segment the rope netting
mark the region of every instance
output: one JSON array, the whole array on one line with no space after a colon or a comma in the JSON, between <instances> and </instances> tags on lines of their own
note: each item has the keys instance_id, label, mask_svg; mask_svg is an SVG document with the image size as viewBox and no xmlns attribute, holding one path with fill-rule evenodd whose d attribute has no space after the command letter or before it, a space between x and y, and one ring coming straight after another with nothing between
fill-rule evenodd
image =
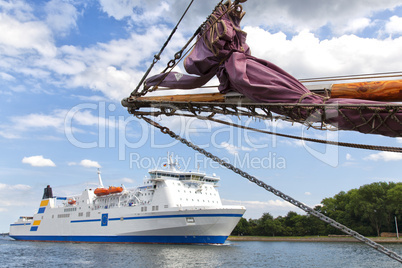
<instances>
[{"instance_id":1,"label":"rope netting","mask_svg":"<svg viewBox=\"0 0 402 268\"><path fill-rule=\"evenodd\" d=\"M171 116L176 115L197 116L202 115L211 118L217 115L221 115L244 116L267 120L282 120L294 123L299 123L312 128L322 130L335 130L342 129L344 126L339 127L336 122L327 123L333 116L342 117L350 130L371 134L383 134L383 129L387 129L389 136L398 137L402 137L402 121L395 115L402 112L402 104L368 104L364 105L348 104L329 105L321 104L260 103L251 103L199 102L167 101L158 101L142 99L127 98L122 101L122 105L128 109L128 112L134 115L166 115ZM344 112L353 110L353 114Z\"/></svg>"}]
</instances>

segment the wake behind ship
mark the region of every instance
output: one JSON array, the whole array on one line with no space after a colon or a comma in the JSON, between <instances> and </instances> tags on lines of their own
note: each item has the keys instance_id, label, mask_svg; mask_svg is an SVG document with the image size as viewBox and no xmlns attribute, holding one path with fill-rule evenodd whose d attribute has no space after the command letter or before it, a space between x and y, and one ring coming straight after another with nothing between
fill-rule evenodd
<instances>
[{"instance_id":1,"label":"wake behind ship","mask_svg":"<svg viewBox=\"0 0 402 268\"><path fill-rule=\"evenodd\" d=\"M144 184L134 189L127 189L123 187L104 187L98 170L99 187L95 189L85 189L81 195L66 197L53 196L52 187L46 186L38 211L31 217L21 217L14 223L10 225L10 237L18 240L41 241L76 242L111 242L134 243L169 243L202 244L223 244L227 238L245 212L245 208L241 206L223 206L217 189L218 177L210 176L200 172L187 172L176 169L176 165L170 159L168 169L157 169L149 171L150 178L144 178Z\"/></svg>"}]
</instances>

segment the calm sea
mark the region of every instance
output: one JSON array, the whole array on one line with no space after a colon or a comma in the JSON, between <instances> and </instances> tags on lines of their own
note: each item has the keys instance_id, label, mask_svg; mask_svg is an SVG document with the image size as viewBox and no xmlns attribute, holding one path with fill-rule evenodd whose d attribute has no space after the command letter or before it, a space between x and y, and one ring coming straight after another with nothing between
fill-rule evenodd
<instances>
[{"instance_id":1,"label":"calm sea","mask_svg":"<svg viewBox=\"0 0 402 268\"><path fill-rule=\"evenodd\" d=\"M0 267L7 267L237 267L368 267L402 267L398 262L360 243L294 242L228 242L222 246L206 245L202 246L188 245L152 245L130 244L95 244L73 243L54 243L14 241L6 237L0 239ZM402 244L386 244L385 246L402 255Z\"/></svg>"}]
</instances>

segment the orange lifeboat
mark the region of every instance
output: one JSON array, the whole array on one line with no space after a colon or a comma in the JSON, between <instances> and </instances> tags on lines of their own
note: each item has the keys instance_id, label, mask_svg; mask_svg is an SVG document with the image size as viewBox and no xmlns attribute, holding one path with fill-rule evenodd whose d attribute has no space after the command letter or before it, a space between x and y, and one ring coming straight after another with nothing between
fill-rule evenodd
<instances>
[{"instance_id":1,"label":"orange lifeboat","mask_svg":"<svg viewBox=\"0 0 402 268\"><path fill-rule=\"evenodd\" d=\"M110 193L109 190L110 189L104 188L97 188L94 190L94 194L97 196L101 196L108 195Z\"/></svg>"},{"instance_id":2,"label":"orange lifeboat","mask_svg":"<svg viewBox=\"0 0 402 268\"><path fill-rule=\"evenodd\" d=\"M110 186L109 189L110 194L117 193L119 193L123 191L123 188L121 187Z\"/></svg>"},{"instance_id":3,"label":"orange lifeboat","mask_svg":"<svg viewBox=\"0 0 402 268\"><path fill-rule=\"evenodd\" d=\"M68 199L68 204L72 205L76 204L76 200L75 200L71 198Z\"/></svg>"}]
</instances>

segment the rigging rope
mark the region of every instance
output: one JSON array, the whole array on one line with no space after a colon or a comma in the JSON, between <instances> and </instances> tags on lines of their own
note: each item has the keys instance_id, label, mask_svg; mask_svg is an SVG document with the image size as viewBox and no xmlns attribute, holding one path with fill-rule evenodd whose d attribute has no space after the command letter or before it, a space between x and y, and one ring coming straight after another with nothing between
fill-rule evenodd
<instances>
[{"instance_id":1,"label":"rigging rope","mask_svg":"<svg viewBox=\"0 0 402 268\"><path fill-rule=\"evenodd\" d=\"M322 82L341 81L361 79L369 79L371 82L371 79L384 78L393 78L402 77L402 71L398 72L375 73L366 74L350 75L329 76L327 77L321 77L309 78L297 79L302 83L315 83ZM175 88L163 87L159 87L153 91L165 90L178 90ZM218 89L219 85L207 85L209 86L204 85L197 88L214 88ZM310 91L314 92L318 90L316 89L310 89ZM180 89L183 90L190 91L194 89ZM323 85L321 86L327 86L327 84ZM321 90L323 89L318 89Z\"/></svg>"},{"instance_id":2,"label":"rigging rope","mask_svg":"<svg viewBox=\"0 0 402 268\"><path fill-rule=\"evenodd\" d=\"M166 74L161 78L161 80L151 89L145 85L143 90L139 93L137 92L139 87L144 81L149 72L146 73L138 86L131 94L132 97L137 97L146 95L149 92L155 91L159 85L166 77L177 65L191 50L199 41L203 37L204 37L207 31L212 27L227 13L233 10L239 2L242 2L242 0L235 0L233 4L222 14L217 18L213 17L215 19L211 25L209 25L207 29L204 29L211 17L213 13L207 17L206 21L197 29L193 35L188 41L182 48L182 49L175 54L173 59L169 61L166 68L161 72ZM199 39L197 39L195 43L183 54L184 51L201 31L203 32ZM223 0L221 0L215 7L214 12L220 6L222 5Z\"/></svg>"},{"instance_id":3,"label":"rigging rope","mask_svg":"<svg viewBox=\"0 0 402 268\"><path fill-rule=\"evenodd\" d=\"M214 122L243 129L249 130L261 133L278 136L293 139L312 142L332 145L344 147L361 149L381 151L385 151L398 153L402 153L402 147L381 146L377 145L372 145L352 143L343 142L326 140L310 138L306 137L302 137L274 132L253 128L230 122L221 120L206 116L197 115L196 118L203 120L213 121ZM181 116L189 117L191 115L184 115L180 115Z\"/></svg>"},{"instance_id":4,"label":"rigging rope","mask_svg":"<svg viewBox=\"0 0 402 268\"><path fill-rule=\"evenodd\" d=\"M172 37L176 31L179 25L189 9L194 1L195 0L191 0L191 1L188 6L184 12L176 25L169 36L160 50L158 54L154 55L154 59L147 71L145 73L137 86L131 94L131 96L135 96L137 93L140 87L150 72L154 66L160 59L160 57L163 51L166 47L170 41Z\"/></svg>"},{"instance_id":5,"label":"rigging rope","mask_svg":"<svg viewBox=\"0 0 402 268\"><path fill-rule=\"evenodd\" d=\"M387 121L402 126L402 122L394 114L402 112L402 104L335 104L305 104L283 103L258 103L240 102L236 103L232 102L207 102L175 101L163 101L127 98L122 100L122 105L128 108L129 113L136 115L158 115L162 114L171 115L179 115L175 112L178 110L192 114L195 116L203 112L210 113L210 118L216 114L253 117L263 119L278 119L287 121L300 123L315 129L326 130L334 130L338 128L324 123L325 117L338 113L342 116L343 119L351 125L350 130L358 131L367 127L371 130L364 133L371 134L383 134L377 130L381 126L385 126L394 137L402 137L402 133L394 130L387 125ZM358 119L361 123L355 123L356 118L350 118L340 110L355 110L358 115ZM368 118L364 116L364 112L369 110L372 115ZM149 112L138 110L142 108L152 108ZM380 116L381 113L388 114L384 118ZM301 113L305 114L304 119L300 116Z\"/></svg>"},{"instance_id":6,"label":"rigging rope","mask_svg":"<svg viewBox=\"0 0 402 268\"><path fill-rule=\"evenodd\" d=\"M397 72L392 72L372 73L365 74L351 75L346 75L332 76L324 77L308 78L298 79L301 83L318 82L336 81L345 80L368 79L379 78L402 77L402 71L395 71Z\"/></svg>"},{"instance_id":7,"label":"rigging rope","mask_svg":"<svg viewBox=\"0 0 402 268\"><path fill-rule=\"evenodd\" d=\"M367 238L360 234L328 217L304 204L298 201L256 178L257 177L252 176L229 163L223 160L201 148L181 137L176 134L168 128L164 127L152 120L146 117L142 116L140 118L156 128L160 129L161 132L168 135L216 162L225 167L245 178L286 201L296 206L309 214L314 216L336 228L362 242L393 259L398 261L402 264L402 257L395 252L386 248L383 246Z\"/></svg>"}]
</instances>

